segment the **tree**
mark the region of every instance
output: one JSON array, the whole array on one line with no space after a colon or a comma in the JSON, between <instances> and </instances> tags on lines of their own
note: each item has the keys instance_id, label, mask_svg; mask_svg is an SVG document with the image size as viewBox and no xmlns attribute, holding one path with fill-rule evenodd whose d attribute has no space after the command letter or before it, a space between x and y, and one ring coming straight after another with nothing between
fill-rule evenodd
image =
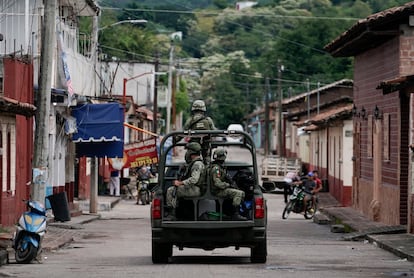
<instances>
[{"instance_id":1,"label":"tree","mask_svg":"<svg viewBox=\"0 0 414 278\"><path fill-rule=\"evenodd\" d=\"M239 51L230 53L225 56L220 54L215 55L201 59L202 65L201 89L203 98L206 102L209 111L215 122L217 127L225 129L230 123L241 123L246 113L250 112L254 109L256 100L259 96L260 92L255 86L258 82L254 72L250 66L250 61L245 58L244 52Z\"/></svg>"}]
</instances>

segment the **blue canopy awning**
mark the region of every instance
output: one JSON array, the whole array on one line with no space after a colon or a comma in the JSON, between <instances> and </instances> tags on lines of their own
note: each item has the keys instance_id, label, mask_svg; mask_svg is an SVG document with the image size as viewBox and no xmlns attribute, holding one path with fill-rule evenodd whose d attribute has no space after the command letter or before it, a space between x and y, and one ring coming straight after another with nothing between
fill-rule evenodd
<instances>
[{"instance_id":1,"label":"blue canopy awning","mask_svg":"<svg viewBox=\"0 0 414 278\"><path fill-rule=\"evenodd\" d=\"M123 124L124 114L124 108L118 103L106 103L104 104L87 104L80 106L78 106L72 110L72 116L76 118L77 128L77 132L73 134L72 140L77 144L77 156L118 157L123 157L124 129Z\"/></svg>"}]
</instances>

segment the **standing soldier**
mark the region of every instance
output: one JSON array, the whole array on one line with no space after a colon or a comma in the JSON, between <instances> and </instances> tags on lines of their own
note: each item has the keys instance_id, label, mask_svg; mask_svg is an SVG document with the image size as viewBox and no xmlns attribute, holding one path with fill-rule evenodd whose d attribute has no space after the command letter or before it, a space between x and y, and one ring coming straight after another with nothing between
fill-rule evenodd
<instances>
[{"instance_id":1,"label":"standing soldier","mask_svg":"<svg viewBox=\"0 0 414 278\"><path fill-rule=\"evenodd\" d=\"M192 105L191 111L192 115L186 122L184 125L184 130L215 130L216 128L212 119L205 115L206 111L206 106L203 100L195 100ZM201 144L202 150L202 156L206 163L210 163L210 140L206 138L192 138L191 141L197 142Z\"/></svg>"},{"instance_id":2,"label":"standing soldier","mask_svg":"<svg viewBox=\"0 0 414 278\"><path fill-rule=\"evenodd\" d=\"M243 201L245 196L245 192L236 188L232 188L230 183L228 181L227 172L223 165L227 155L227 151L224 149L216 149L213 155L213 161L210 174L211 178L211 183L212 187L211 189L212 193L218 197L225 198L232 198L233 210L232 220L246 220L246 218L240 215L239 212L241 202Z\"/></svg>"},{"instance_id":3,"label":"standing soldier","mask_svg":"<svg viewBox=\"0 0 414 278\"><path fill-rule=\"evenodd\" d=\"M187 150L185 154L186 167L183 176L179 179L173 181L173 185L167 189L166 198L167 208L168 214L164 220L171 221L176 220L176 208L178 205L178 198L185 197L195 197L200 196L200 189L205 181L205 176L204 165L200 156L201 147L199 143L195 142L190 142L185 147Z\"/></svg>"}]
</instances>

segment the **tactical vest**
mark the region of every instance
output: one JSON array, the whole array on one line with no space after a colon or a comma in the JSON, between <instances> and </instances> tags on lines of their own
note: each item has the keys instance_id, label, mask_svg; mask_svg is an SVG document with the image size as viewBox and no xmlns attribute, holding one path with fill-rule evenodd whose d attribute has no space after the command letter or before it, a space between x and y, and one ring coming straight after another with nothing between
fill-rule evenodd
<instances>
[{"instance_id":1,"label":"tactical vest","mask_svg":"<svg viewBox=\"0 0 414 278\"><path fill-rule=\"evenodd\" d=\"M213 129L207 117L203 116L203 117L191 119L188 129L191 130L209 130Z\"/></svg>"},{"instance_id":2,"label":"tactical vest","mask_svg":"<svg viewBox=\"0 0 414 278\"><path fill-rule=\"evenodd\" d=\"M203 162L201 158L197 158L189 163L186 168L182 177L182 180L188 179L191 175L191 171L193 164L197 161ZM206 182L206 168L205 165L200 173L200 178L196 185L197 186L199 187L202 192L201 188L202 189L205 188Z\"/></svg>"}]
</instances>

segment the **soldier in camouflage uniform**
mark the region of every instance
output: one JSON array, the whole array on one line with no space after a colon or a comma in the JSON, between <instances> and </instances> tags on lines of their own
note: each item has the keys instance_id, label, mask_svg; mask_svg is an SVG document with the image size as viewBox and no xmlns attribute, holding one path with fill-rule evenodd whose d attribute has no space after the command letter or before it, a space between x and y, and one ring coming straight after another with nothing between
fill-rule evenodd
<instances>
[{"instance_id":1,"label":"soldier in camouflage uniform","mask_svg":"<svg viewBox=\"0 0 414 278\"><path fill-rule=\"evenodd\" d=\"M212 166L210 171L211 183L211 188L212 194L218 197L223 198L228 198L232 199L233 211L232 220L246 220L246 218L240 215L239 212L241 202L243 201L245 196L245 192L241 190L234 188L231 183L227 175L227 172L223 165L227 155L227 151L224 149L216 149L213 155L213 159Z\"/></svg>"},{"instance_id":2,"label":"soldier in camouflage uniform","mask_svg":"<svg viewBox=\"0 0 414 278\"><path fill-rule=\"evenodd\" d=\"M168 220L176 220L176 208L178 205L178 198L183 197L195 197L200 196L201 188L205 182L205 174L204 165L200 156L201 148L200 144L196 142L191 142L186 145L185 162L186 160L185 170L183 176L179 179L173 181L173 185L167 189L166 198L167 208L168 214L165 219Z\"/></svg>"},{"instance_id":3,"label":"soldier in camouflage uniform","mask_svg":"<svg viewBox=\"0 0 414 278\"><path fill-rule=\"evenodd\" d=\"M191 111L192 115L186 122L184 125L184 130L215 130L216 128L212 119L205 115L206 111L206 106L203 100L195 100L192 105ZM190 142L197 142L201 144L202 150L202 156L206 163L210 163L210 142L208 138L204 137L205 138L192 138Z\"/></svg>"}]
</instances>

